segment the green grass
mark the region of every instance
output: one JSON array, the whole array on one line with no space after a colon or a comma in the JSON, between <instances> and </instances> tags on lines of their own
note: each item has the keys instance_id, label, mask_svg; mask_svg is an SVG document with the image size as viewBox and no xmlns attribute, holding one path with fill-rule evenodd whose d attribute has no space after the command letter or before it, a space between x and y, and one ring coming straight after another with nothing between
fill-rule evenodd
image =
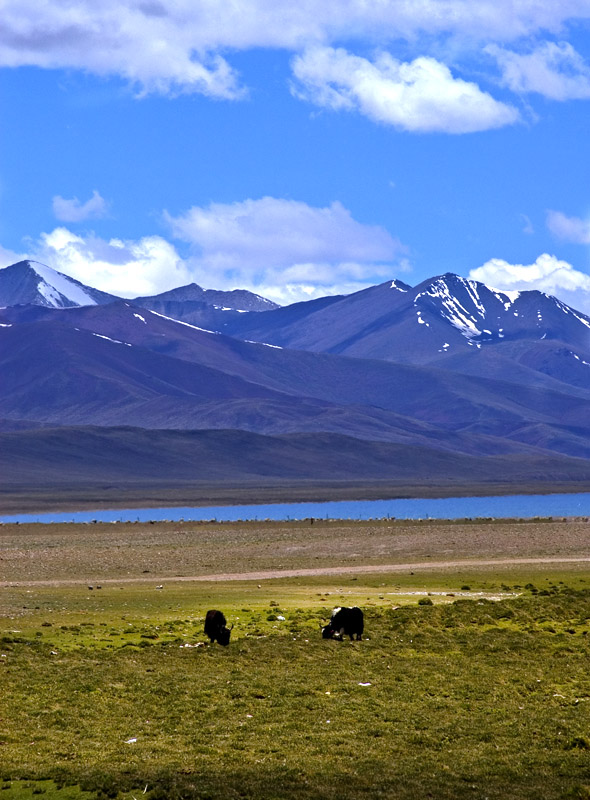
<instances>
[{"instance_id":1,"label":"green grass","mask_svg":"<svg viewBox=\"0 0 590 800\"><path fill-rule=\"evenodd\" d=\"M522 572L499 575L462 572L446 582L434 575L420 575L419 589L455 593L455 597L432 594L433 606L418 606L418 596L387 593L415 590L417 577L341 579L339 583L307 579L217 586L172 584L161 589L128 586L89 591L79 588L2 590L13 617L0 620L0 800L32 798L169 798L334 800L358 798L523 798L590 798L590 594L581 578ZM367 640L359 643L322 641L318 624L341 601L365 607ZM236 625L229 648L203 644L202 621L208 605L219 605ZM475 591L521 590L522 596L499 602L459 598L462 584Z\"/></svg>"}]
</instances>

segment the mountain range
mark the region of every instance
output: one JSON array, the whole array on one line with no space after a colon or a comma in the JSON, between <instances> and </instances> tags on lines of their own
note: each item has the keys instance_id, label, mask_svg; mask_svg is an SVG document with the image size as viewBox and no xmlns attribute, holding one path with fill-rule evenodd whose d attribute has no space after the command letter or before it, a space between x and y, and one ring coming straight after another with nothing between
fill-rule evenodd
<instances>
[{"instance_id":1,"label":"mountain range","mask_svg":"<svg viewBox=\"0 0 590 800\"><path fill-rule=\"evenodd\" d=\"M128 300L103 293L35 262L25 261L0 270L0 356L3 379L0 383L0 462L4 494L35 483L91 485L115 475L121 487L144 479L153 489L161 464L160 482L293 486L332 480L353 486L382 480L411 488L483 486L504 483L526 487L559 483L578 488L590 479L590 318L543 292L502 292L452 274L439 275L414 287L395 280L347 296L327 297L281 308L248 291L216 292L193 284L151 297ZM154 442L153 465L146 471L146 450Z\"/></svg>"}]
</instances>

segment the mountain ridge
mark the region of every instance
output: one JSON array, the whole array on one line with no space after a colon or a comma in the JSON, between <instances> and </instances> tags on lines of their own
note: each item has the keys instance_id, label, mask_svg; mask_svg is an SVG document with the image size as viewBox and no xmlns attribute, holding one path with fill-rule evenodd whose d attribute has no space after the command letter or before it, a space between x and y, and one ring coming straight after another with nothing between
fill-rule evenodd
<instances>
[{"instance_id":1,"label":"mountain ridge","mask_svg":"<svg viewBox=\"0 0 590 800\"><path fill-rule=\"evenodd\" d=\"M584 389L555 381L551 377L536 373L536 388L488 376L458 376L437 368L282 349L258 343L244 342L119 302L105 306L70 309L31 309L35 321L29 322L28 308L5 309L3 318L24 319L0 328L3 382L0 388L0 417L56 424L73 422L111 425L136 423L149 427L237 427L267 433L326 429L375 440L404 440L429 442L430 446L487 453L495 436L495 450L511 451L513 433L533 424L558 428L553 447L558 450L561 430L564 452L568 452L567 440L574 441L579 452L579 435L568 430L584 428L588 395Z\"/></svg>"},{"instance_id":2,"label":"mountain ridge","mask_svg":"<svg viewBox=\"0 0 590 800\"><path fill-rule=\"evenodd\" d=\"M426 280L414 287L389 281L343 297L323 308L291 317L285 325L286 309L280 309L228 322L225 332L235 336L248 336L286 347L397 361L410 360L414 363L425 363L454 352L520 338L568 340L590 351L590 318L549 295L533 290L510 292L491 289L484 284L448 273Z\"/></svg>"},{"instance_id":3,"label":"mountain ridge","mask_svg":"<svg viewBox=\"0 0 590 800\"><path fill-rule=\"evenodd\" d=\"M134 304L148 308L150 303L156 302L160 303L173 302L183 303L201 301L214 306L217 310L254 311L272 310L280 307L278 304L259 295L244 289L223 290L205 289L193 282L189 284L171 289L155 295L137 297L132 300ZM229 306L223 307L228 302Z\"/></svg>"},{"instance_id":4,"label":"mountain ridge","mask_svg":"<svg viewBox=\"0 0 590 800\"><path fill-rule=\"evenodd\" d=\"M30 304L57 308L76 307L109 303L123 298L94 288L39 262L30 259L26 259L0 269L0 306L8 306ZM261 296L244 289L237 289L226 291L211 289L204 289L194 282L185 286L177 287L157 295L137 298L131 302L149 307L151 303L159 304L174 303L182 304L196 302L216 311L254 311L278 308L277 304Z\"/></svg>"},{"instance_id":5,"label":"mountain ridge","mask_svg":"<svg viewBox=\"0 0 590 800\"><path fill-rule=\"evenodd\" d=\"M47 430L59 428L51 440L63 442L63 476L67 475L76 433L91 426L104 432L88 440L108 442L126 463L121 466L127 482L141 466L115 444L123 428L131 426L139 449L148 441L140 431L164 431L152 440L189 442L190 434L227 431L215 440L225 449L214 463L226 465L228 480L261 480L260 468L268 480L288 481L289 469L279 461L287 453L283 437L305 437L308 468L301 461L295 481L305 481L305 471L327 481L331 456L321 448L334 448L347 462L334 467L343 480L362 481L362 462L365 458L366 477L377 482L380 453L400 461L386 466L383 474L401 480L419 481L419 470L412 473L410 453L419 453L424 484L444 483L445 470L456 469L466 483L471 472L483 486L487 467L498 482L503 459L507 474L520 482L576 481L590 462L590 318L541 292L501 292L447 272L413 287L400 281L388 281L346 296L331 296L266 311L233 310L195 299L208 291L193 283L151 300L156 309L116 297L64 308L61 304L19 304L0 309L0 430L27 449L31 441L49 442ZM259 464L249 456L243 472L228 465L245 441L261 447ZM31 475L32 465L16 459L14 477ZM21 274L34 273L37 290L44 271L27 263ZM66 284L60 298L86 288ZM314 458L327 472L309 467ZM50 458L59 463L59 446Z\"/></svg>"}]
</instances>

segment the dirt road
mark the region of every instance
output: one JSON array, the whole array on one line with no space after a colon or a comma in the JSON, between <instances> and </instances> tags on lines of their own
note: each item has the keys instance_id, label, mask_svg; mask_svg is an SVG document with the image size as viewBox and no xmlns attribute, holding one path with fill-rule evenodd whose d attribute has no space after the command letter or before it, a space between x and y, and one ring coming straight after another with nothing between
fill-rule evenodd
<instances>
[{"instance_id":1,"label":"dirt road","mask_svg":"<svg viewBox=\"0 0 590 800\"><path fill-rule=\"evenodd\" d=\"M267 570L249 572L212 574L189 576L163 576L107 578L101 581L101 585L124 584L138 584L155 583L159 585L164 582L219 582L242 581L259 581L284 578L322 576L366 574L405 573L423 570L440 570L462 568L481 568L490 567L553 564L590 564L590 557L541 557L537 558L471 559L448 561L425 561L410 563L324 567L301 569ZM0 588L17 587L40 587L47 586L54 587L86 585L88 581L77 579L60 579L62 580L8 581L0 581Z\"/></svg>"}]
</instances>

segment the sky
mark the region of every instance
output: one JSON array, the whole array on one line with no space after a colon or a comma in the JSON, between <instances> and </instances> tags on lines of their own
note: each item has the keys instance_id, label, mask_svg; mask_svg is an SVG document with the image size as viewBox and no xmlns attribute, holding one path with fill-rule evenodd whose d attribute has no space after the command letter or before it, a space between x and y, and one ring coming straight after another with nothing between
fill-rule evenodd
<instances>
[{"instance_id":1,"label":"sky","mask_svg":"<svg viewBox=\"0 0 590 800\"><path fill-rule=\"evenodd\" d=\"M395 277L413 285L446 271L480 280L497 289L541 289L590 314L590 0L298 0L48 0L3 0L0 33L0 268L26 258L42 262L91 286L125 297L155 294L193 281L208 289L247 288L282 304L329 294L348 293Z\"/></svg>"}]
</instances>

